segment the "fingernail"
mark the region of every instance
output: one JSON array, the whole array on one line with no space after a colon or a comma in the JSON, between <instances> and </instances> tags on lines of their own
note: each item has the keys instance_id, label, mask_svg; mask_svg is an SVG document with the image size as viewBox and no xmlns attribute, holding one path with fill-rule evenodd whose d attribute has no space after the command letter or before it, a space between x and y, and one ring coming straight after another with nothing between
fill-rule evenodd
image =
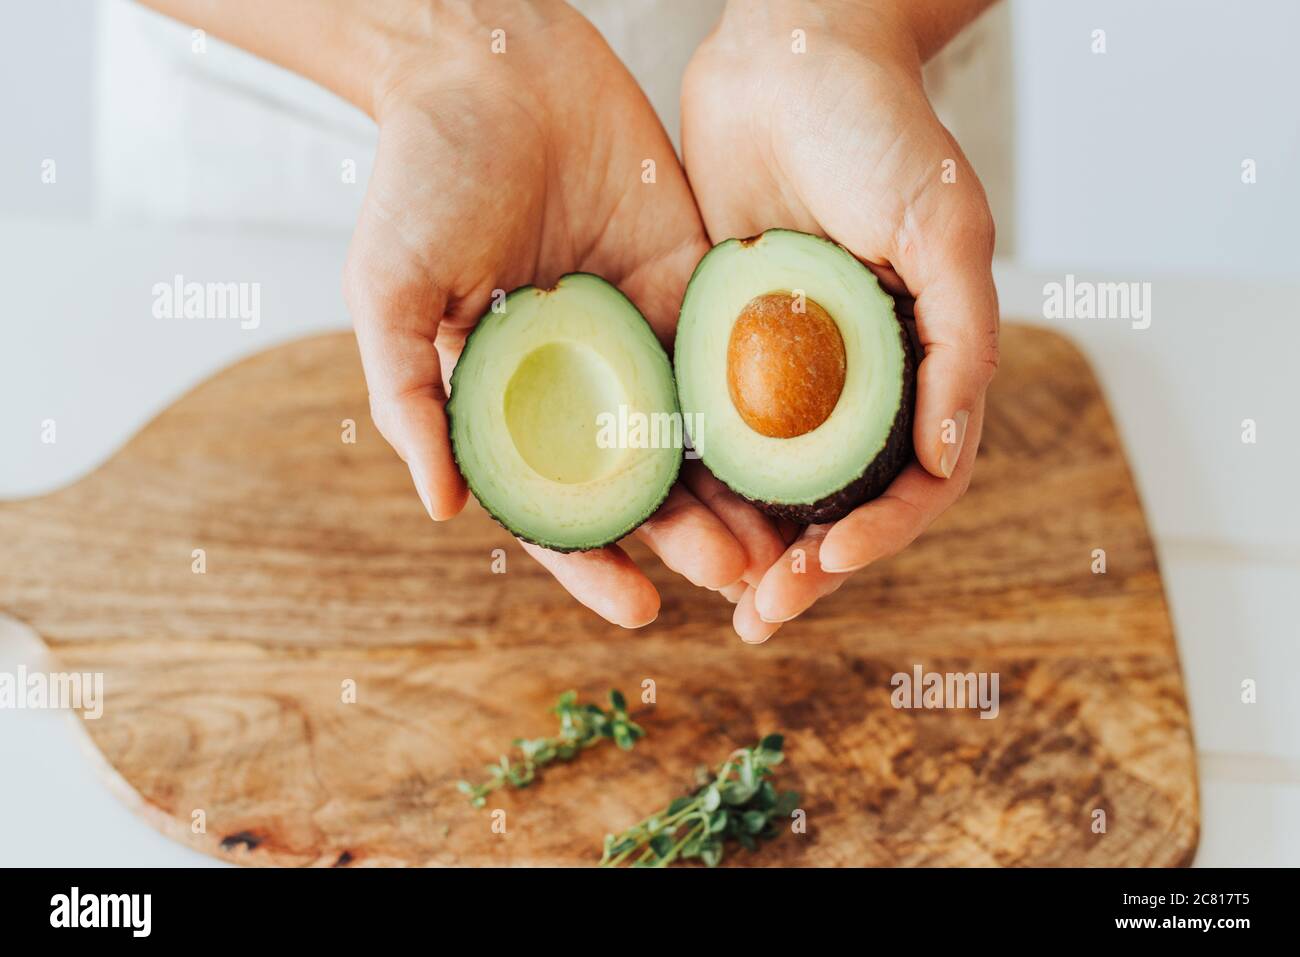
<instances>
[{"instance_id":1,"label":"fingernail","mask_svg":"<svg viewBox=\"0 0 1300 957\"><path fill-rule=\"evenodd\" d=\"M855 572L866 566L867 563L845 567L832 567L823 562L821 565L821 570L826 573L833 574L845 574Z\"/></svg>"},{"instance_id":2,"label":"fingernail","mask_svg":"<svg viewBox=\"0 0 1300 957\"><path fill-rule=\"evenodd\" d=\"M658 609L652 618L647 621L637 624L620 624L620 626L628 630L636 630L647 627L657 621L662 609Z\"/></svg>"},{"instance_id":3,"label":"fingernail","mask_svg":"<svg viewBox=\"0 0 1300 957\"><path fill-rule=\"evenodd\" d=\"M953 419L954 432L953 441L949 442L945 441L945 447L941 456L940 468L945 478L951 477L959 461L970 413L964 410L956 413ZM945 431L947 431L947 423L945 423Z\"/></svg>"},{"instance_id":4,"label":"fingernail","mask_svg":"<svg viewBox=\"0 0 1300 957\"><path fill-rule=\"evenodd\" d=\"M755 594L754 610L762 622L769 624L782 624L791 620L798 615L798 612L787 617L778 618L776 617L769 617L769 614L765 614L760 608L759 595Z\"/></svg>"},{"instance_id":5,"label":"fingernail","mask_svg":"<svg viewBox=\"0 0 1300 957\"><path fill-rule=\"evenodd\" d=\"M429 489L420 478L420 473L415 471L415 465L408 465L411 470L411 480L415 486L415 494L419 495L420 501L424 506L424 510L429 513L429 518L437 521L433 514L433 506L429 504Z\"/></svg>"}]
</instances>

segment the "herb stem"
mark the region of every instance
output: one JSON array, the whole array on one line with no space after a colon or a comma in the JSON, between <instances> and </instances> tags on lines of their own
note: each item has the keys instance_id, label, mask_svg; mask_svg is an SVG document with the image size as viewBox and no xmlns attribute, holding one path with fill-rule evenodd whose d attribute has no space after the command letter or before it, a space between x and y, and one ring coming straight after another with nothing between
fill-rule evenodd
<instances>
[{"instance_id":1,"label":"herb stem","mask_svg":"<svg viewBox=\"0 0 1300 957\"><path fill-rule=\"evenodd\" d=\"M484 807L489 795L508 784L515 788L527 787L535 778L539 769L557 760L570 761L579 753L610 738L623 750L630 750L638 739L644 736L644 730L630 718L624 696L615 689L609 692L609 709L605 710L594 704L583 705L578 702L576 692L570 691L560 696L551 711L560 719L560 729L556 736L536 739L518 739L514 743L520 754L520 760L514 763L508 755L502 755L498 763L486 766L490 778L479 784L460 780L458 787L475 807Z\"/></svg>"},{"instance_id":2,"label":"herb stem","mask_svg":"<svg viewBox=\"0 0 1300 957\"><path fill-rule=\"evenodd\" d=\"M663 860L659 866L666 866L671 863L680 853L687 843L701 831L706 826L707 822L700 822L688 830L685 837L678 841Z\"/></svg>"}]
</instances>

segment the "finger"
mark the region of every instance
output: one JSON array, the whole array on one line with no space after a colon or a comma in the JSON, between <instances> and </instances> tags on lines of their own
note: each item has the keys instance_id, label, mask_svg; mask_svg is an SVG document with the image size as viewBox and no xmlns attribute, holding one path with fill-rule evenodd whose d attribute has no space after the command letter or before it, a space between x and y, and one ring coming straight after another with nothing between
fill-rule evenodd
<instances>
[{"instance_id":1,"label":"finger","mask_svg":"<svg viewBox=\"0 0 1300 957\"><path fill-rule=\"evenodd\" d=\"M457 514L466 501L467 489L452 457L445 411L446 397L442 365L435 342L448 299L426 262L412 252L382 184L394 178L389 166L395 161L381 143L374 172L348 254L344 277L344 296L352 317L369 392L371 413L377 428L408 466L421 499L431 517L439 521Z\"/></svg>"},{"instance_id":2,"label":"finger","mask_svg":"<svg viewBox=\"0 0 1300 957\"><path fill-rule=\"evenodd\" d=\"M750 586L742 580L726 587L719 589L719 593L733 605L738 603Z\"/></svg>"},{"instance_id":3,"label":"finger","mask_svg":"<svg viewBox=\"0 0 1300 957\"><path fill-rule=\"evenodd\" d=\"M784 552L786 544L776 524L752 505L734 493L715 477L698 461L688 461L683 469L682 480L700 502L726 526L744 551L745 563L741 578L750 585L757 585L763 574Z\"/></svg>"},{"instance_id":4,"label":"finger","mask_svg":"<svg viewBox=\"0 0 1300 957\"><path fill-rule=\"evenodd\" d=\"M656 512L639 527L636 533L667 566L698 586L716 590L732 584L741 578L746 568L746 552L725 524L679 483Z\"/></svg>"},{"instance_id":5,"label":"finger","mask_svg":"<svg viewBox=\"0 0 1300 957\"><path fill-rule=\"evenodd\" d=\"M763 621L758 614L755 607L756 589L752 586L747 586L733 613L733 628L744 643L759 644L765 641L780 628L780 624Z\"/></svg>"},{"instance_id":6,"label":"finger","mask_svg":"<svg viewBox=\"0 0 1300 957\"><path fill-rule=\"evenodd\" d=\"M357 320L357 337L370 395L370 412L376 427L407 465L426 510L434 520L442 521L457 514L466 502L467 489L452 456L445 408L446 400L437 353L432 342L415 333L399 333L381 325L386 321L365 307L353 307Z\"/></svg>"},{"instance_id":7,"label":"finger","mask_svg":"<svg viewBox=\"0 0 1300 957\"><path fill-rule=\"evenodd\" d=\"M941 514L961 496L968 486L982 429L984 404L981 400L970 423L967 444L950 480L937 478L914 463L905 469L882 496L860 507L832 526L824 537L819 550L821 569L834 573L854 571L873 562L897 553L910 544Z\"/></svg>"},{"instance_id":8,"label":"finger","mask_svg":"<svg viewBox=\"0 0 1300 957\"><path fill-rule=\"evenodd\" d=\"M991 269L995 232L984 191L973 169L947 131L933 118L932 125L913 125L915 135L908 148L917 158L916 168L926 172L913 184L899 188L900 206L887 214L898 227L887 233L880 230L881 212L868 196L858 196L859 202L834 202L832 196L819 195L822 224L829 234L870 266L893 296L910 291L917 334L923 350L918 370L913 435L916 456L928 472L941 478L951 475L965 439L971 413L986 390L998 364L999 321L997 296ZM888 269L881 266L882 255L888 259ZM916 108L929 112L923 101Z\"/></svg>"},{"instance_id":9,"label":"finger","mask_svg":"<svg viewBox=\"0 0 1300 957\"><path fill-rule=\"evenodd\" d=\"M967 438L971 415L984 396L999 363L999 320L997 295L991 271L994 236L992 220L976 183L976 194L944 193L956 185L933 186L918 202L934 208L908 218L894 266L916 293L914 312L917 333L924 352L918 371L913 438L917 458L930 474L944 479L952 476Z\"/></svg>"},{"instance_id":10,"label":"finger","mask_svg":"<svg viewBox=\"0 0 1300 957\"><path fill-rule=\"evenodd\" d=\"M755 596L756 613L764 621L770 623L783 623L799 615L819 599L839 588L848 575L824 572L819 559L819 550L830 526L815 525L808 527L764 576Z\"/></svg>"},{"instance_id":11,"label":"finger","mask_svg":"<svg viewBox=\"0 0 1300 957\"><path fill-rule=\"evenodd\" d=\"M609 622L629 629L642 627L654 621L659 614L660 600L655 587L618 545L585 552L559 553L525 542L521 542L525 551L547 569L574 598Z\"/></svg>"}]
</instances>

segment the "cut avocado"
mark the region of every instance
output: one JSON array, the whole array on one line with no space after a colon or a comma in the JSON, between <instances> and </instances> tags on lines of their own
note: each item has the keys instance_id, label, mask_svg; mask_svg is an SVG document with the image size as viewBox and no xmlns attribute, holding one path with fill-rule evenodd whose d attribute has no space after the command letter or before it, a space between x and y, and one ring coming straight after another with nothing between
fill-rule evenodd
<instances>
[{"instance_id":1,"label":"cut avocado","mask_svg":"<svg viewBox=\"0 0 1300 957\"><path fill-rule=\"evenodd\" d=\"M644 318L622 293L598 276L578 273L565 276L549 291L527 285L509 294L497 311L489 310L476 325L453 372L448 410L453 451L460 471L482 506L507 529L524 540L561 552L598 548L627 535L658 509L677 477L682 457L677 399L669 358ZM637 430L638 423L666 421L676 421L679 435L673 443L670 429Z\"/></svg>"},{"instance_id":2,"label":"cut avocado","mask_svg":"<svg viewBox=\"0 0 1300 957\"><path fill-rule=\"evenodd\" d=\"M714 247L700 262L688 286L679 318L674 358L682 417L702 432L691 437L704 463L720 481L771 515L803 523L833 522L882 492L911 458L912 415L915 398L915 359L910 335L896 315L894 303L871 272L841 245L797 231L774 229L748 240L731 239Z\"/></svg>"}]
</instances>

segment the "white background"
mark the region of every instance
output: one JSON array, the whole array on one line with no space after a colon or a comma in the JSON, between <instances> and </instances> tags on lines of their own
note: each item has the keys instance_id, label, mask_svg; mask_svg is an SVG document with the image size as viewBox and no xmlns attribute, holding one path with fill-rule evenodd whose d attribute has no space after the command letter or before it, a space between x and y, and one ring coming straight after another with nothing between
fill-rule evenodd
<instances>
[{"instance_id":1,"label":"white background","mask_svg":"<svg viewBox=\"0 0 1300 957\"><path fill-rule=\"evenodd\" d=\"M1023 1L993 11L952 46L929 75L941 112L980 171L999 221L999 285L1005 316L1042 322L1043 283L1064 278L1152 282L1153 326L1137 332L1121 321L1054 322L1082 345L1100 376L1124 439L1159 550L1191 699L1202 785L1202 864L1300 864L1300 658L1296 593L1300 584L1300 433L1294 356L1300 346L1300 122L1294 104L1300 70L1290 46L1300 29L1300 5L1280 0L1237 3ZM188 31L122 1L46 0L13 9L0 51L0 498L39 494L83 476L186 389L235 358L311 331L348 326L337 278L369 166L375 132L367 119L308 84L209 39L207 54L191 53ZM0 711L0 864L128 864L215 863L155 834L112 797L64 714ZM674 135L680 70L717 8L714 0L590 0L583 5L638 74ZM262 327L153 320L151 286L178 273L204 280L261 282ZM11 670L36 647L24 628L0 621L0 670ZM40 445L39 422L57 419L59 443ZM1239 703L1242 678L1259 681L1258 704ZM1239 441L1244 417L1258 421L1258 444ZM40 183L41 162L57 161L57 185ZM1255 159L1259 182L1242 184L1239 164ZM341 162L358 164L358 184L340 183ZM1106 54L1090 52L1095 29L1106 30Z\"/></svg>"}]
</instances>

